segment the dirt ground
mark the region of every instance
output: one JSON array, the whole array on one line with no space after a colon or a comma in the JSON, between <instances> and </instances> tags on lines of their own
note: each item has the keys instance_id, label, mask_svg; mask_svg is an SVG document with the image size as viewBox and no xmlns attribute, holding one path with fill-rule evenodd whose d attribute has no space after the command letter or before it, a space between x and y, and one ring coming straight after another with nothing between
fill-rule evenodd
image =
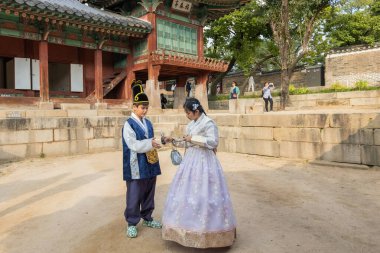
<instances>
[{"instance_id":1,"label":"dirt ground","mask_svg":"<svg viewBox=\"0 0 380 253\"><path fill-rule=\"evenodd\" d=\"M96 154L68 157L36 159L0 165L0 252L5 253L75 253L118 252L149 253L157 252L262 253L304 252L341 253L380 252L380 171L362 170L312 166L299 161L226 153L217 153L224 169L238 222L237 240L231 248L201 250L183 247L175 243L162 240L160 230L147 228L139 226L139 237L134 239L127 238L124 232L126 226L123 215L125 204L125 185L122 180L121 163L121 151ZM159 176L156 192L156 203L155 218L160 219L168 187L176 169L169 161L169 151L160 151L160 158L163 175Z\"/></svg>"}]
</instances>

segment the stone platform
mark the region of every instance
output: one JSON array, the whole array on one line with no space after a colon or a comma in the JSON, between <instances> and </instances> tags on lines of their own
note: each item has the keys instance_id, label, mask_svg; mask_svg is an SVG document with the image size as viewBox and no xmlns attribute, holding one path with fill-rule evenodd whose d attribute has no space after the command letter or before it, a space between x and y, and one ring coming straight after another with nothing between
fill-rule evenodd
<instances>
[{"instance_id":1,"label":"stone platform","mask_svg":"<svg viewBox=\"0 0 380 253\"><path fill-rule=\"evenodd\" d=\"M290 95L290 104L285 110L291 111L317 109L380 109L380 90L370 90L368 91L356 91L344 92L322 93L299 95ZM237 100L232 100L210 101L209 104L209 108L216 109L229 110L230 113L244 114L255 113L264 111L264 102L262 98L242 98ZM273 97L274 105L274 110L278 112L280 104L280 97Z\"/></svg>"},{"instance_id":2,"label":"stone platform","mask_svg":"<svg viewBox=\"0 0 380 253\"><path fill-rule=\"evenodd\" d=\"M280 112L244 114L232 114L225 111L209 111L208 115L218 123L220 139L219 150L228 152L310 160L317 160L346 163L359 164L369 166L380 166L380 109L352 110L333 109L335 110L284 111ZM130 112L121 110L27 110L25 111L0 111L0 161L18 160L31 157L59 156L118 150L121 150L121 129ZM154 124L156 138L162 132L166 135L182 136L188 120L182 110L159 110L150 110L148 116Z\"/></svg>"}]
</instances>

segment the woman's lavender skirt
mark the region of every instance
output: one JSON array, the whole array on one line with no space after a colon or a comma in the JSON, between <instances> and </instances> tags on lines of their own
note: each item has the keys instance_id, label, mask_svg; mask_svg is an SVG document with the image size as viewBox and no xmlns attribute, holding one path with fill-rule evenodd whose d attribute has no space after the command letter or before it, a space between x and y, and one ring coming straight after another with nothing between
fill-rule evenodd
<instances>
[{"instance_id":1,"label":"woman's lavender skirt","mask_svg":"<svg viewBox=\"0 0 380 253\"><path fill-rule=\"evenodd\" d=\"M163 214L163 239L174 241L188 247L202 248L219 247L224 247L232 245L236 235L236 224L231 201L220 163L212 150L196 147L191 147L187 149L183 162L181 163L170 187Z\"/></svg>"}]
</instances>

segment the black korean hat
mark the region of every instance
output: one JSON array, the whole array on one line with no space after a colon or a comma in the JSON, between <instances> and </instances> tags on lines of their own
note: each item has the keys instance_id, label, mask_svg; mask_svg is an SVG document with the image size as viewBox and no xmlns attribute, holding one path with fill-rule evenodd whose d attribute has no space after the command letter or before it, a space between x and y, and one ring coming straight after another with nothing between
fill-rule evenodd
<instances>
[{"instance_id":1,"label":"black korean hat","mask_svg":"<svg viewBox=\"0 0 380 253\"><path fill-rule=\"evenodd\" d=\"M142 82L139 80L133 80L131 85L133 97L133 104L149 103L148 97L144 92L142 85Z\"/></svg>"}]
</instances>

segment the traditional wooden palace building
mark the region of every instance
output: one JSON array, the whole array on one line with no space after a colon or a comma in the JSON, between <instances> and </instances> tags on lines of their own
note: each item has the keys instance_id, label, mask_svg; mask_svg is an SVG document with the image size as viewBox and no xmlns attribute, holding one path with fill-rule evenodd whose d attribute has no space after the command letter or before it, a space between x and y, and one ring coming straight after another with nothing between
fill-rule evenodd
<instances>
[{"instance_id":1,"label":"traditional wooden palace building","mask_svg":"<svg viewBox=\"0 0 380 253\"><path fill-rule=\"evenodd\" d=\"M160 107L158 81L176 80L177 86L175 103L179 106L185 98L184 86L187 79L192 77L196 82L195 96L207 105L206 81L210 72L221 72L226 70L227 66L225 62L204 57L203 50L203 27L207 21L221 16L238 7L244 1L238 0L84 0L1 0L0 5L0 104L28 105L38 105L45 108L59 108L61 103L90 103L96 106L127 104L131 99L130 83L134 79L141 79L145 86L153 107Z\"/></svg>"}]
</instances>

